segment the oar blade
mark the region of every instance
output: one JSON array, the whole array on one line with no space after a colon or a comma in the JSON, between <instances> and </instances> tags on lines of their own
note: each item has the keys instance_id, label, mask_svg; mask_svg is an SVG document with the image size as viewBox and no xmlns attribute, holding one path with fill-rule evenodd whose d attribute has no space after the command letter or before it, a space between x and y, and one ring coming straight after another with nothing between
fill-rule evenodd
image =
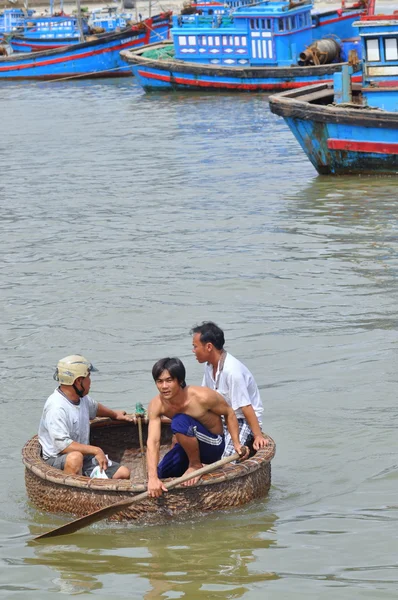
<instances>
[{"instance_id":1,"label":"oar blade","mask_svg":"<svg viewBox=\"0 0 398 600\"><path fill-rule=\"evenodd\" d=\"M131 504L133 500L129 499L100 509L66 524L35 537L33 541L70 534L111 516Z\"/></svg>"}]
</instances>

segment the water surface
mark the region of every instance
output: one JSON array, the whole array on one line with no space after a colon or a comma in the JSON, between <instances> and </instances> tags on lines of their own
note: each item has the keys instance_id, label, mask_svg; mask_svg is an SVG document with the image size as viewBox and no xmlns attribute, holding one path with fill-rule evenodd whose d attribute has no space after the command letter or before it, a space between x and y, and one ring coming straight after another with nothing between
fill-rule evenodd
<instances>
[{"instance_id":1,"label":"water surface","mask_svg":"<svg viewBox=\"0 0 398 600\"><path fill-rule=\"evenodd\" d=\"M396 452L397 190L396 179L318 177L282 120L269 112L266 95L143 94L133 80L3 85L0 103L2 116L0 206L1 228L0 248L2 423L0 466L0 597L49 599L64 596L116 598L207 598L252 600L267 594L273 598L376 599L396 598L398 571L396 554L398 457ZM150 375L152 365L160 357L176 354L186 363L189 383L200 384L202 371L191 353L190 327L211 318L226 330L227 349L246 363L258 380L265 408L264 428L278 443L269 497L239 510L155 527L98 524L74 535L40 545L29 543L33 536L65 522L65 518L39 512L27 501L20 453L24 442L36 432L44 401L54 388L52 373L58 359L76 351L88 356L101 371L93 378L93 396L110 407L133 410L137 400L147 404L156 391Z\"/></svg>"}]
</instances>

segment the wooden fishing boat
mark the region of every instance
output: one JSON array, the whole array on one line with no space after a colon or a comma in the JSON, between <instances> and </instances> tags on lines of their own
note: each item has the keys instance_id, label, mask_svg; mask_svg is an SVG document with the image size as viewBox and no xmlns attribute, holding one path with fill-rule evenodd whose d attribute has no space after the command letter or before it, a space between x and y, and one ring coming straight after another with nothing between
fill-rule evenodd
<instances>
[{"instance_id":1,"label":"wooden fishing boat","mask_svg":"<svg viewBox=\"0 0 398 600\"><path fill-rule=\"evenodd\" d=\"M40 455L40 445L36 435L27 442L22 451L22 459L25 466L25 480L28 497L39 509L53 513L66 513L80 517L120 501L131 499L146 490L145 462L140 449L140 433L139 426L132 422L114 421L102 418L91 422L91 443L100 446L109 457L129 467L132 474L130 480L92 479L82 476L65 475L62 471L47 465ZM269 445L241 463L229 464L203 477L196 485L189 487L179 486L167 492L159 499L147 498L126 508L111 517L112 520L152 523L159 523L177 516L191 516L203 512L227 509L244 505L252 500L266 496L271 484L271 461L275 453L275 442L269 437ZM170 449L172 436L169 419L162 419L161 457ZM148 421L142 418L142 438L145 444L148 428Z\"/></svg>"},{"instance_id":2,"label":"wooden fishing boat","mask_svg":"<svg viewBox=\"0 0 398 600\"><path fill-rule=\"evenodd\" d=\"M38 80L86 78L131 76L131 72L120 57L120 50L141 46L156 40L167 39L169 31L171 13L168 12L149 18L134 26L119 32L113 32L100 34L90 41L39 52L27 53L18 53L0 57L0 79L15 80L27 79Z\"/></svg>"},{"instance_id":3,"label":"wooden fishing boat","mask_svg":"<svg viewBox=\"0 0 398 600\"><path fill-rule=\"evenodd\" d=\"M320 174L359 174L398 175L398 14L365 16L357 24L363 47L363 77L360 85L353 85L349 75L335 75L334 83L319 84L305 89L286 92L269 98L271 111L283 117L311 162Z\"/></svg>"},{"instance_id":4,"label":"wooden fishing boat","mask_svg":"<svg viewBox=\"0 0 398 600\"><path fill-rule=\"evenodd\" d=\"M270 91L297 88L323 81L331 81L334 73L341 71L342 65L348 62L355 65L355 71L359 71L359 43L352 25L368 7L365 0L347 9L313 13L313 0L278 0L237 7L232 14L204 14L182 15L173 17L172 41L141 48L121 51L121 56L130 66L139 84L146 90L189 90ZM360 75L354 73L353 80L360 81Z\"/></svg>"},{"instance_id":5,"label":"wooden fishing boat","mask_svg":"<svg viewBox=\"0 0 398 600\"><path fill-rule=\"evenodd\" d=\"M76 44L83 41L83 36L88 36L91 32L86 19L80 19L80 24L77 16L63 14L61 15L43 16L27 19L25 19L24 25L6 39L14 52L35 52L62 47L67 45Z\"/></svg>"}]
</instances>

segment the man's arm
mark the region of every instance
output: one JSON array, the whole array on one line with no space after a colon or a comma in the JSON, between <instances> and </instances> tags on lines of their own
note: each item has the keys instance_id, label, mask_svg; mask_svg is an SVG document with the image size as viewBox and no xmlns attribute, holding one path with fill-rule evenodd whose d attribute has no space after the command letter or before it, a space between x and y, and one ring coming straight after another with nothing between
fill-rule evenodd
<instances>
[{"instance_id":1,"label":"man's arm","mask_svg":"<svg viewBox=\"0 0 398 600\"><path fill-rule=\"evenodd\" d=\"M88 444L82 444L73 440L71 432L69 428L69 422L66 411L53 409L48 412L46 425L47 425L48 434L55 449L59 455L68 454L74 452L79 452L83 455L94 455L103 469L107 469L107 460L101 448Z\"/></svg>"},{"instance_id":2,"label":"man's arm","mask_svg":"<svg viewBox=\"0 0 398 600\"><path fill-rule=\"evenodd\" d=\"M157 473L157 469L159 460L159 456L161 433L161 424L160 403L158 397L156 397L150 402L148 409L148 417L149 421L148 426L147 451L148 488L149 497L160 497L164 491L167 491L167 489L159 478Z\"/></svg>"},{"instance_id":3,"label":"man's arm","mask_svg":"<svg viewBox=\"0 0 398 600\"><path fill-rule=\"evenodd\" d=\"M230 373L227 380L229 390L230 400L234 410L241 409L242 413L254 436L253 448L256 450L266 447L268 444L268 440L263 436L260 425L252 404L247 383L242 373L239 370L238 372Z\"/></svg>"},{"instance_id":4,"label":"man's arm","mask_svg":"<svg viewBox=\"0 0 398 600\"><path fill-rule=\"evenodd\" d=\"M266 447L268 444L268 439L264 437L260 427L259 422L252 405L251 404L246 406L242 406L241 409L246 420L252 432L254 437L253 448L256 450Z\"/></svg>"},{"instance_id":5,"label":"man's arm","mask_svg":"<svg viewBox=\"0 0 398 600\"><path fill-rule=\"evenodd\" d=\"M94 455L101 469L102 470L106 470L108 466L108 462L106 457L102 449L96 446L82 444L74 441L62 451L61 454L68 454L72 452L79 452L83 455Z\"/></svg>"},{"instance_id":6,"label":"man's arm","mask_svg":"<svg viewBox=\"0 0 398 600\"><path fill-rule=\"evenodd\" d=\"M221 394L215 391L209 389L210 394L208 396L206 400L207 408L219 416L224 416L226 424L236 451L240 454L243 452L243 447L240 442L239 435L239 425L234 410L230 407Z\"/></svg>"},{"instance_id":7,"label":"man's arm","mask_svg":"<svg viewBox=\"0 0 398 600\"><path fill-rule=\"evenodd\" d=\"M126 414L126 411L120 410L113 410L99 403L98 402L97 416L102 417L108 417L114 420L118 420L135 421L134 417Z\"/></svg>"}]
</instances>

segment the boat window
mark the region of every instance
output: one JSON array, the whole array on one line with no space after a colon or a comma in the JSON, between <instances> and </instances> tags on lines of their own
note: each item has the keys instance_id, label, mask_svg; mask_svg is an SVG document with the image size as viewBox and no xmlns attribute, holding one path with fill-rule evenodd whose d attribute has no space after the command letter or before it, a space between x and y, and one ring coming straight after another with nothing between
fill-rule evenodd
<instances>
[{"instance_id":1,"label":"boat window","mask_svg":"<svg viewBox=\"0 0 398 600\"><path fill-rule=\"evenodd\" d=\"M376 61L380 61L379 39L367 39L366 42L367 60L370 61L374 62Z\"/></svg>"},{"instance_id":2,"label":"boat window","mask_svg":"<svg viewBox=\"0 0 398 600\"><path fill-rule=\"evenodd\" d=\"M284 19L280 18L278 21L278 30L280 31L284 31L285 28Z\"/></svg>"},{"instance_id":3,"label":"boat window","mask_svg":"<svg viewBox=\"0 0 398 600\"><path fill-rule=\"evenodd\" d=\"M240 37L236 36L235 36L234 40L234 44L237 46L241 45L240 44Z\"/></svg>"},{"instance_id":4,"label":"boat window","mask_svg":"<svg viewBox=\"0 0 398 600\"><path fill-rule=\"evenodd\" d=\"M217 46L221 45L220 44L220 38L219 36L215 36L214 40L214 44Z\"/></svg>"},{"instance_id":5,"label":"boat window","mask_svg":"<svg viewBox=\"0 0 398 600\"><path fill-rule=\"evenodd\" d=\"M196 36L188 36L188 45L192 45L190 46L196 45Z\"/></svg>"},{"instance_id":6,"label":"boat window","mask_svg":"<svg viewBox=\"0 0 398 600\"><path fill-rule=\"evenodd\" d=\"M186 45L187 42L186 37L187 36L178 36L179 44L181 46Z\"/></svg>"},{"instance_id":7,"label":"boat window","mask_svg":"<svg viewBox=\"0 0 398 600\"><path fill-rule=\"evenodd\" d=\"M385 57L386 61L394 61L398 60L398 42L397 38L386 38L385 41Z\"/></svg>"},{"instance_id":8,"label":"boat window","mask_svg":"<svg viewBox=\"0 0 398 600\"><path fill-rule=\"evenodd\" d=\"M209 36L208 39L208 43L209 45L213 45L213 36Z\"/></svg>"},{"instance_id":9,"label":"boat window","mask_svg":"<svg viewBox=\"0 0 398 600\"><path fill-rule=\"evenodd\" d=\"M207 45L207 37L205 36L199 36L198 39L200 45L205 46Z\"/></svg>"}]
</instances>

